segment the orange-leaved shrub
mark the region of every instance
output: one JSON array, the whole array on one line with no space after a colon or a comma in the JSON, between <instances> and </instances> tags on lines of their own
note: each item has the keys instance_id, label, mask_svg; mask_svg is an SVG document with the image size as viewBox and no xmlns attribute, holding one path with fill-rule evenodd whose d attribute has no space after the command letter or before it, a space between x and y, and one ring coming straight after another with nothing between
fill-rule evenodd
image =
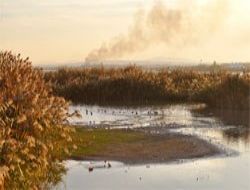
<instances>
[{"instance_id":1,"label":"orange-leaved shrub","mask_svg":"<svg viewBox=\"0 0 250 190\"><path fill-rule=\"evenodd\" d=\"M62 98L57 97L53 95L50 87L43 79L43 73L39 70L33 69L29 59L22 59L19 55L15 55L10 52L0 52L0 189L46 189L51 185L59 181L64 168L61 162L62 158L62 152L69 152L64 148L65 142L72 142L71 136L72 130L64 125L68 116L68 103Z\"/></svg>"}]
</instances>

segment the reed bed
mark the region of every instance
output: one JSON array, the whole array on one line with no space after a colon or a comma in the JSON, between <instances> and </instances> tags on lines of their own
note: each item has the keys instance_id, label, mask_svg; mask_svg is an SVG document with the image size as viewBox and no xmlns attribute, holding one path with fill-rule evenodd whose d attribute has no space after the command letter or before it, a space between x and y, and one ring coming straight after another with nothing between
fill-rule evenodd
<instances>
[{"instance_id":1,"label":"reed bed","mask_svg":"<svg viewBox=\"0 0 250 190\"><path fill-rule=\"evenodd\" d=\"M234 74L227 72L220 71L216 72L209 72L187 71L179 69L174 71L164 70L157 72L144 70L135 66L130 66L125 68L111 69L107 69L103 67L97 68L64 68L54 72L49 72L45 74L45 79L51 83L53 90L55 94L75 103L93 104L134 105L143 105L159 103L163 104L183 102L195 102L206 103L209 107L224 109L249 109L250 83L250 76L248 73Z\"/></svg>"},{"instance_id":2,"label":"reed bed","mask_svg":"<svg viewBox=\"0 0 250 190\"><path fill-rule=\"evenodd\" d=\"M29 59L22 59L20 55L15 55L10 52L0 52L0 189L47 189L53 184L59 182L65 169L61 162L63 158L62 152L70 152L64 145L67 141L72 149L73 145L69 144L72 142L71 135L73 131L70 127L63 126L68 117L68 103L62 98L53 96L51 89L44 80L42 72L33 68Z\"/></svg>"}]
</instances>

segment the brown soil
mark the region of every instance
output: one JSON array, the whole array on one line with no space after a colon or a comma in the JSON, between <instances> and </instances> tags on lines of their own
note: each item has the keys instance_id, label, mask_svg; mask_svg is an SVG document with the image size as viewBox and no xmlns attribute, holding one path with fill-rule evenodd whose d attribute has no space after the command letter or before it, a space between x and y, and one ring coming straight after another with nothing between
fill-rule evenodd
<instances>
[{"instance_id":1,"label":"brown soil","mask_svg":"<svg viewBox=\"0 0 250 190\"><path fill-rule=\"evenodd\" d=\"M72 159L79 160L107 160L120 161L126 164L136 164L159 163L164 163L181 159L190 159L218 155L222 151L217 147L207 142L206 141L193 136L172 133L162 135L158 135L146 134L144 138L140 138L136 141L119 143L114 142L107 145L97 152L83 156L73 156Z\"/></svg>"}]
</instances>

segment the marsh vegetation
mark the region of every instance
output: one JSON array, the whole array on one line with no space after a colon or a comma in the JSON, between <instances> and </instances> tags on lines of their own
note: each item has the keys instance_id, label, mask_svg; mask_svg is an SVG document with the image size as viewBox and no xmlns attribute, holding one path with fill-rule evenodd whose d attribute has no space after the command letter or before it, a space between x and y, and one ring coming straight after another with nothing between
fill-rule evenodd
<instances>
[{"instance_id":1,"label":"marsh vegetation","mask_svg":"<svg viewBox=\"0 0 250 190\"><path fill-rule=\"evenodd\" d=\"M60 181L61 175L65 171L63 166L60 161L63 160L63 154L60 152L70 152L59 142L72 142L71 136L72 129L63 125L68 117L68 103L62 98L57 97L53 95L50 86L44 81L42 72L32 68L31 63L28 59L22 59L19 55L15 55L10 52L0 52L0 189L45 189Z\"/></svg>"},{"instance_id":2,"label":"marsh vegetation","mask_svg":"<svg viewBox=\"0 0 250 190\"><path fill-rule=\"evenodd\" d=\"M48 72L45 76L46 81L51 82L55 95L61 96L75 103L87 104L118 105L137 105L160 104L197 102L204 103L213 108L226 109L240 109L249 110L250 100L249 96L250 86L250 73L233 74L221 71L205 73L207 72L186 71L181 69L172 71L165 70L157 72L151 71L147 71L135 66L128 66L130 67L116 69L94 68L61 69L55 72Z\"/></svg>"}]
</instances>

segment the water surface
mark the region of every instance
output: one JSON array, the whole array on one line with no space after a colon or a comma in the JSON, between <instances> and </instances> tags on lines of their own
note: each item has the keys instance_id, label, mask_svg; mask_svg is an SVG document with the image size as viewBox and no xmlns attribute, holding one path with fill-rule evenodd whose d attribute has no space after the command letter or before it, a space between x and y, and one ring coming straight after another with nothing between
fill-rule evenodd
<instances>
[{"instance_id":1,"label":"water surface","mask_svg":"<svg viewBox=\"0 0 250 190\"><path fill-rule=\"evenodd\" d=\"M188 160L180 160L173 163L130 166L122 163L110 161L112 168L103 168L104 162L80 161L67 161L65 164L69 170L65 176L63 181L56 189L110 189L118 190L121 189L151 189L158 190L172 189L176 190L187 189L201 189L208 190L212 189L239 190L250 190L250 137L249 128L243 124L247 122L239 122L227 124L212 114L208 114L190 111L194 108L199 107L196 105L178 105L174 106L155 106L139 108L116 108L92 106L77 106L71 107L71 110L79 109L83 117L76 119L70 119L72 124L78 124L90 125L90 127L135 128L143 127L153 129L154 126L158 133L171 132L194 135L204 139L226 150L227 154L219 156L207 158ZM88 171L89 166L95 166L93 173Z\"/></svg>"}]
</instances>

